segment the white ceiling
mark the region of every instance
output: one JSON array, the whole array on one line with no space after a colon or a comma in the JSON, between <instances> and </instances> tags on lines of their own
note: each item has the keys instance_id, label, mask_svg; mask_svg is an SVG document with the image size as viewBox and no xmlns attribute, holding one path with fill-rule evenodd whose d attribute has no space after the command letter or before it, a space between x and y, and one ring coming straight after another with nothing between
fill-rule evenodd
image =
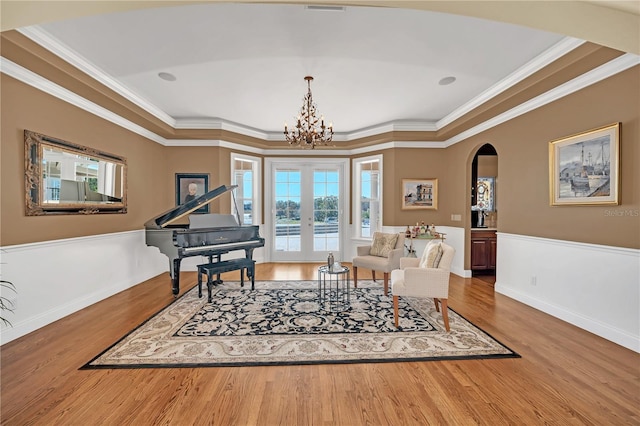
<instances>
[{"instance_id":1,"label":"white ceiling","mask_svg":"<svg viewBox=\"0 0 640 426\"><path fill-rule=\"evenodd\" d=\"M441 126L469 108L482 102L581 42L564 36L498 22L434 12L390 8L348 7L343 11L311 11L300 5L246 4L217 3L148 9L72 19L22 29L23 33L128 97L155 115L176 127L214 127L216 122L230 122L277 135L287 120L291 124L301 106L306 87L304 76L313 75L312 92L319 111L332 123L337 133L350 133L387 123L403 123L407 129L424 130ZM157 77L161 71L176 75L177 81L169 82ZM456 83L445 86L437 84L441 79L453 75Z\"/></svg>"}]
</instances>

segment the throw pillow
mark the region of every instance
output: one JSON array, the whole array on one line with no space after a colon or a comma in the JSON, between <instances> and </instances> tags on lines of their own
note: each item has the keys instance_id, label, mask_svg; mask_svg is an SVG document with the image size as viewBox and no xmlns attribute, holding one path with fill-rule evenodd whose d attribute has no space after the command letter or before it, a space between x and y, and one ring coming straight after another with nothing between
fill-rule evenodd
<instances>
[{"instance_id":1,"label":"throw pillow","mask_svg":"<svg viewBox=\"0 0 640 426\"><path fill-rule=\"evenodd\" d=\"M435 243L428 245L424 252L419 264L419 267L424 268L437 268L442 257L443 251L441 243Z\"/></svg>"},{"instance_id":2,"label":"throw pillow","mask_svg":"<svg viewBox=\"0 0 640 426\"><path fill-rule=\"evenodd\" d=\"M398 238L398 234L387 234L379 232L375 232L374 235L373 240L370 251L370 255L382 257L388 257L389 253L395 248Z\"/></svg>"}]
</instances>

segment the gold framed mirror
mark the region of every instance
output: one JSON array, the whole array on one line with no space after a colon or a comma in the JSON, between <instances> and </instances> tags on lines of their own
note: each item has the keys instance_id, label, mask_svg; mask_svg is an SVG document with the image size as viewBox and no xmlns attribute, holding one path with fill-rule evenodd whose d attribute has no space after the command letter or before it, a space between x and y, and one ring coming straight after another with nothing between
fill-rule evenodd
<instances>
[{"instance_id":1,"label":"gold framed mirror","mask_svg":"<svg viewBox=\"0 0 640 426\"><path fill-rule=\"evenodd\" d=\"M78 214L127 213L127 187L126 183L127 167L125 158L79 145L31 131L24 130L25 148L25 211L27 216L58 214Z\"/></svg>"}]
</instances>

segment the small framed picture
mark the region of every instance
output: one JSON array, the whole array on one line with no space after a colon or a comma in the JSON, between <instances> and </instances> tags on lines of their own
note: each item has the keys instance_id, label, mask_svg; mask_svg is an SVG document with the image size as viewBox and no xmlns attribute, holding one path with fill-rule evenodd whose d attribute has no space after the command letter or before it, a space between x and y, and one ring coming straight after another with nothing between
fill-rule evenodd
<instances>
[{"instance_id":1,"label":"small framed picture","mask_svg":"<svg viewBox=\"0 0 640 426\"><path fill-rule=\"evenodd\" d=\"M619 201L619 132L620 122L549 142L549 167L550 205L591 205L612 204L617 205Z\"/></svg>"},{"instance_id":2,"label":"small framed picture","mask_svg":"<svg viewBox=\"0 0 640 426\"><path fill-rule=\"evenodd\" d=\"M438 180L433 178L426 179L402 179L402 210L419 209L437 209L438 184Z\"/></svg>"},{"instance_id":3,"label":"small framed picture","mask_svg":"<svg viewBox=\"0 0 640 426\"><path fill-rule=\"evenodd\" d=\"M209 188L209 174L199 174L177 173L176 176L176 206L178 206L194 200L208 192ZM192 213L209 213L209 204L207 204Z\"/></svg>"}]
</instances>

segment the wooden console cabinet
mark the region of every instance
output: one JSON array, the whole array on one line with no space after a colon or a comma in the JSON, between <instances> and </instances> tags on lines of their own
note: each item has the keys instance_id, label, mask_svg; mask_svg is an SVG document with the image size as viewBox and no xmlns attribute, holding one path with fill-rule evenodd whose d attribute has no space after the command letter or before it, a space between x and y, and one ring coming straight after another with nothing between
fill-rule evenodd
<instances>
[{"instance_id":1,"label":"wooden console cabinet","mask_svg":"<svg viewBox=\"0 0 640 426\"><path fill-rule=\"evenodd\" d=\"M496 266L497 240L495 231L483 230L471 230L471 270L495 270Z\"/></svg>"}]
</instances>

